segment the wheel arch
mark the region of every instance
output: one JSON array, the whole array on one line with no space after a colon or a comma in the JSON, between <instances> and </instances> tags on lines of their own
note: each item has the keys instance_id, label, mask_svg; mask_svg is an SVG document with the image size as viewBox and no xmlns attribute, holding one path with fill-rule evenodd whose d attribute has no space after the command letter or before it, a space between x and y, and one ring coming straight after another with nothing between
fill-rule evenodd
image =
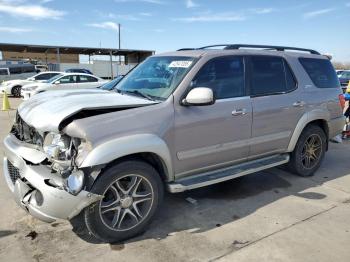
<instances>
[{"instance_id":1,"label":"wheel arch","mask_svg":"<svg viewBox=\"0 0 350 262\"><path fill-rule=\"evenodd\" d=\"M101 172L102 172L112 166L125 161L131 161L133 160L146 162L156 169L160 176L163 182L164 181L169 181L169 176L166 164L162 158L158 155L152 152L139 152L141 153L136 153L123 156L116 159L110 162L105 166L102 168Z\"/></svg>"},{"instance_id":2,"label":"wheel arch","mask_svg":"<svg viewBox=\"0 0 350 262\"><path fill-rule=\"evenodd\" d=\"M13 91L15 90L13 89L17 87L22 88L22 85L17 84L11 87L11 94L14 95Z\"/></svg>"},{"instance_id":3,"label":"wheel arch","mask_svg":"<svg viewBox=\"0 0 350 262\"><path fill-rule=\"evenodd\" d=\"M327 148L328 150L329 131L329 127L328 122L330 118L329 112L328 112L324 110L315 110L304 114L300 119L297 124L296 128L295 128L290 140L288 147L288 152L292 152L293 151L300 136L304 129L308 127L310 125L316 125L322 128L322 129L325 133L327 137Z\"/></svg>"},{"instance_id":4,"label":"wheel arch","mask_svg":"<svg viewBox=\"0 0 350 262\"><path fill-rule=\"evenodd\" d=\"M140 134L119 138L100 144L89 153L79 167L83 168L101 165L104 165L104 168L111 166L122 161L133 159L145 161L151 165L157 170L164 181L173 181L174 177L170 152L165 142L158 136L150 134Z\"/></svg>"}]
</instances>

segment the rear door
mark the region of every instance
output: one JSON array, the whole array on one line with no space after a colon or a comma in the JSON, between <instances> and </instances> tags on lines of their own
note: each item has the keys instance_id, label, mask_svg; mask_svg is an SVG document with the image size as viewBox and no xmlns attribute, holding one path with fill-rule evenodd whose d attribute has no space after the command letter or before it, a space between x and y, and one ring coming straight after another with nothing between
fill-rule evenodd
<instances>
[{"instance_id":1,"label":"rear door","mask_svg":"<svg viewBox=\"0 0 350 262\"><path fill-rule=\"evenodd\" d=\"M246 95L245 82L245 67L244 58L240 56L226 56L213 58L203 65L192 81L190 89L197 87L206 87L212 89L216 98L215 104L206 106L185 106L175 103L175 110L174 145L176 153L174 167L177 178L195 173L230 165L236 162L242 161L248 157L249 149L248 141L251 137L251 130L252 114L250 97Z\"/></svg>"},{"instance_id":2,"label":"rear door","mask_svg":"<svg viewBox=\"0 0 350 262\"><path fill-rule=\"evenodd\" d=\"M92 76L84 75L79 75L77 86L77 88L95 88L101 85L98 81L98 79Z\"/></svg>"},{"instance_id":3,"label":"rear door","mask_svg":"<svg viewBox=\"0 0 350 262\"><path fill-rule=\"evenodd\" d=\"M296 79L288 63L284 58L276 56L249 56L250 93L253 109L252 139L251 144L250 157L257 157L265 155L283 152L287 149L290 138L299 120L305 112L304 107L305 103L302 99L302 91L298 87Z\"/></svg>"}]
</instances>

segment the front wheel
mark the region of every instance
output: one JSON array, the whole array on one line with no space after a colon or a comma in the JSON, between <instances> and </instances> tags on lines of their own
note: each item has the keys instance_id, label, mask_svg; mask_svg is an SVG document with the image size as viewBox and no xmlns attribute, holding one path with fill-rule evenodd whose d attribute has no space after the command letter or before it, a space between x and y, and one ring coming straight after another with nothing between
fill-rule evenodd
<instances>
[{"instance_id":1,"label":"front wheel","mask_svg":"<svg viewBox=\"0 0 350 262\"><path fill-rule=\"evenodd\" d=\"M21 86L16 86L12 88L12 95L16 97L21 97Z\"/></svg>"},{"instance_id":2,"label":"front wheel","mask_svg":"<svg viewBox=\"0 0 350 262\"><path fill-rule=\"evenodd\" d=\"M141 161L126 161L113 166L102 173L95 183L91 192L96 194L103 195L103 199L93 204L85 209L84 214L85 222L88 229L94 236L105 242L117 242L134 236L144 231L155 213L163 197L163 184L157 171L150 165Z\"/></svg>"},{"instance_id":3,"label":"front wheel","mask_svg":"<svg viewBox=\"0 0 350 262\"><path fill-rule=\"evenodd\" d=\"M321 164L325 154L327 146L327 138L325 133L321 127L314 125L309 125L301 134L293 152L291 154L291 158L288 167L292 172L300 176L306 177L311 176L315 173Z\"/></svg>"}]
</instances>

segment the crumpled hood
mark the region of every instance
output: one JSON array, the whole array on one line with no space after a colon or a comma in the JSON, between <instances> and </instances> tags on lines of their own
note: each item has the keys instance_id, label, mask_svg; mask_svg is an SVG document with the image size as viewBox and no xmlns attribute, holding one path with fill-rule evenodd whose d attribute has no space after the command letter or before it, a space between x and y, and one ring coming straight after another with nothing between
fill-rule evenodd
<instances>
[{"instance_id":1,"label":"crumpled hood","mask_svg":"<svg viewBox=\"0 0 350 262\"><path fill-rule=\"evenodd\" d=\"M21 117L26 123L34 128L41 133L50 131L55 132L59 132L59 126L62 121L75 114L84 110L105 109L116 109L134 107L148 105L158 103L149 100L132 96L119 94L115 92L106 91L99 89L81 89L79 90L67 90L53 91L41 93L22 103L18 108L18 112Z\"/></svg>"}]
</instances>

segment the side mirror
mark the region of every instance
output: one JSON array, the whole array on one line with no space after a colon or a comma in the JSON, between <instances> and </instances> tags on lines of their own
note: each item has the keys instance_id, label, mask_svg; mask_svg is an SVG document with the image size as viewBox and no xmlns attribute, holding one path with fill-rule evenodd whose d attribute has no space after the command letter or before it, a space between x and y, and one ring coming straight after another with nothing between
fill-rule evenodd
<instances>
[{"instance_id":1,"label":"side mirror","mask_svg":"<svg viewBox=\"0 0 350 262\"><path fill-rule=\"evenodd\" d=\"M30 81L34 81L36 80L32 77L31 77L26 80Z\"/></svg>"},{"instance_id":2,"label":"side mirror","mask_svg":"<svg viewBox=\"0 0 350 262\"><path fill-rule=\"evenodd\" d=\"M55 81L54 84L56 85L60 84L60 83L59 79L58 81Z\"/></svg>"},{"instance_id":3,"label":"side mirror","mask_svg":"<svg viewBox=\"0 0 350 262\"><path fill-rule=\"evenodd\" d=\"M188 106L200 106L211 105L215 103L214 95L212 89L204 87L198 87L193 89L187 94L186 98L182 100L182 104Z\"/></svg>"}]
</instances>

